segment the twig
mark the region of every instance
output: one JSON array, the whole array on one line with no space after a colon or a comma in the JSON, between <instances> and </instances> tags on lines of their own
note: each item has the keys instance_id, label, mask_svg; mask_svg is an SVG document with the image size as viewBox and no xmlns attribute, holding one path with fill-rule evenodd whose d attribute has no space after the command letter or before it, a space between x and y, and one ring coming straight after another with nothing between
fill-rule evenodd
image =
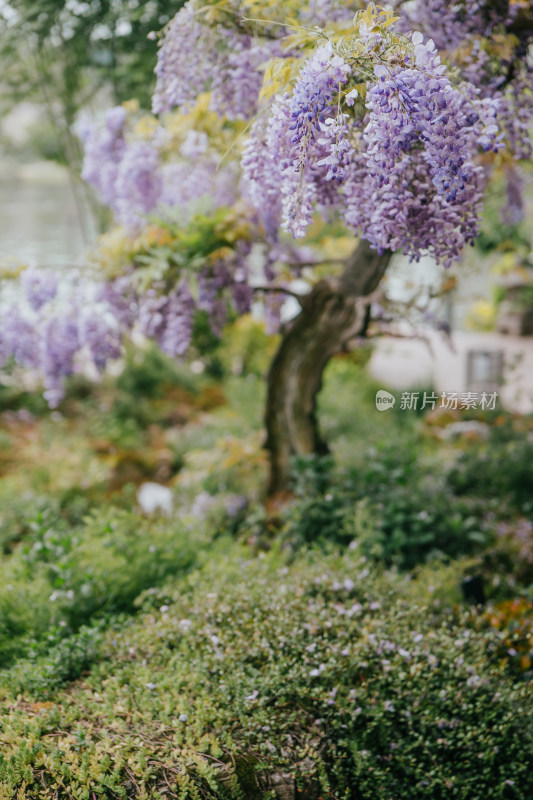
<instances>
[{"instance_id":1,"label":"twig","mask_svg":"<svg viewBox=\"0 0 533 800\"><path fill-rule=\"evenodd\" d=\"M328 38L324 31L317 26L310 28L305 27L262 18L251 18L243 17L240 19L244 22L257 22L269 25L274 25L296 30L302 30L314 34L323 38Z\"/></svg>"},{"instance_id":2,"label":"twig","mask_svg":"<svg viewBox=\"0 0 533 800\"><path fill-rule=\"evenodd\" d=\"M345 258L325 258L320 260L312 261L284 261L283 263L288 266L293 267L298 267L302 268L307 267L313 267L327 265L336 265L343 266L347 263Z\"/></svg>"},{"instance_id":3,"label":"twig","mask_svg":"<svg viewBox=\"0 0 533 800\"><path fill-rule=\"evenodd\" d=\"M125 765L125 769L128 774L131 781L135 787L136 790L139 795L140 793L140 787L134 775L130 769L127 765Z\"/></svg>"},{"instance_id":4,"label":"twig","mask_svg":"<svg viewBox=\"0 0 533 800\"><path fill-rule=\"evenodd\" d=\"M296 299L301 306L305 296L297 293L289 289L283 287L273 286L252 286L254 292L262 292L283 293Z\"/></svg>"},{"instance_id":5,"label":"twig","mask_svg":"<svg viewBox=\"0 0 533 800\"><path fill-rule=\"evenodd\" d=\"M177 796L168 780L165 769L162 769L162 775L173 797L177 797Z\"/></svg>"}]
</instances>

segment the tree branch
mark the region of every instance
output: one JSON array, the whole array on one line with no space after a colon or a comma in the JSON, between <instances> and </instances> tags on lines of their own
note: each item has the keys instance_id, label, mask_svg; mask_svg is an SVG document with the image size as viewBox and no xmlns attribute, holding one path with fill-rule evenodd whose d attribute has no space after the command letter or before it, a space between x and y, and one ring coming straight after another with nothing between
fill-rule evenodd
<instances>
[{"instance_id":1,"label":"tree branch","mask_svg":"<svg viewBox=\"0 0 533 800\"><path fill-rule=\"evenodd\" d=\"M345 260L345 268L339 280L339 290L344 295L350 296L365 297L373 292L379 284L384 274L392 256L392 252L387 250L380 254L372 248L365 239L361 239L352 255Z\"/></svg>"},{"instance_id":2,"label":"tree branch","mask_svg":"<svg viewBox=\"0 0 533 800\"><path fill-rule=\"evenodd\" d=\"M252 288L254 292L260 292L283 293L297 300L301 307L304 300L305 295L302 295L284 287L276 286L254 286Z\"/></svg>"}]
</instances>

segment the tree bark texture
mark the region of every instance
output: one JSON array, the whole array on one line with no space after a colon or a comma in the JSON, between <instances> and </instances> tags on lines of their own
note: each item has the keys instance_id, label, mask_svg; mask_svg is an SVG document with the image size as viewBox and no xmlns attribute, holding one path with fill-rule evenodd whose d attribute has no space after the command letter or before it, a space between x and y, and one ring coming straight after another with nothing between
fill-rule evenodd
<instances>
[{"instance_id":1,"label":"tree bark texture","mask_svg":"<svg viewBox=\"0 0 533 800\"><path fill-rule=\"evenodd\" d=\"M266 445L270 459L270 470L268 493L271 497L289 488L291 458L295 455L327 453L327 445L320 435L316 414L317 396L322 386L323 371L330 358L341 351L346 342L364 330L370 295L375 291L390 261L391 252L379 255L362 239L354 253L347 261L344 271L340 278L319 282L302 300L302 309L284 335L269 371L265 420L267 434Z\"/></svg>"}]
</instances>

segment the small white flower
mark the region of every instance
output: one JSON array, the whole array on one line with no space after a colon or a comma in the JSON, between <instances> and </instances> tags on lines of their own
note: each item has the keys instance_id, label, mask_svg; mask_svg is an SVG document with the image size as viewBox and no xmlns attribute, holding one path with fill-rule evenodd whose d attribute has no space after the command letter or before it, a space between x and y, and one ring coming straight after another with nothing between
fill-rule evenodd
<instances>
[{"instance_id":1,"label":"small white flower","mask_svg":"<svg viewBox=\"0 0 533 800\"><path fill-rule=\"evenodd\" d=\"M353 106L356 98L358 97L358 90L355 88L352 90L347 94L345 99L348 106Z\"/></svg>"},{"instance_id":2,"label":"small white flower","mask_svg":"<svg viewBox=\"0 0 533 800\"><path fill-rule=\"evenodd\" d=\"M347 613L348 617L352 617L355 614L359 614L362 610L362 606L361 604L356 602L348 609Z\"/></svg>"},{"instance_id":3,"label":"small white flower","mask_svg":"<svg viewBox=\"0 0 533 800\"><path fill-rule=\"evenodd\" d=\"M179 721L184 723L187 722L188 718L188 715L183 713L179 715L178 719Z\"/></svg>"}]
</instances>

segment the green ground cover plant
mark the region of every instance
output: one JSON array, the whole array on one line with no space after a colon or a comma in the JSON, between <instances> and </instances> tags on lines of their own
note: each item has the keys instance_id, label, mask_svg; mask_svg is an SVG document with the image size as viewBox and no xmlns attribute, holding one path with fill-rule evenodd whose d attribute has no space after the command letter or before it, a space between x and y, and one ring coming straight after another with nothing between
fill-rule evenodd
<instances>
[{"instance_id":1,"label":"green ground cover plant","mask_svg":"<svg viewBox=\"0 0 533 800\"><path fill-rule=\"evenodd\" d=\"M293 498L277 516L266 512L258 493L265 467L261 436L262 385L252 335L244 326L227 352L220 348L221 381L176 370L156 354L131 355L123 374L95 390L77 379L56 415L9 416L21 409L4 409L6 460L0 491L3 557L0 563L0 799L121 798L339 798L361 800L399 798L527 798L531 797L533 629L531 625L531 529L526 498L527 464L523 462L529 421L499 414L490 419L490 443L442 441L431 435L424 416L380 415L373 404L375 389L358 360L346 356L332 363L320 401L333 454L293 463ZM172 516L145 517L136 506L138 477L113 484L117 453L158 449L171 448L179 468L167 474L176 507ZM489 605L472 609L461 599L460 582L471 573L483 574ZM233 370L240 336L252 344L239 370ZM488 456L491 499L477 478ZM504 473L505 460L519 477L514 494ZM181 403L179 420L172 416L173 390ZM357 418L346 400L353 393Z\"/></svg>"},{"instance_id":2,"label":"green ground cover plant","mask_svg":"<svg viewBox=\"0 0 533 800\"><path fill-rule=\"evenodd\" d=\"M445 592L449 574L434 569L414 583L393 573L374 572L360 556L348 550L341 556L302 552L291 566L274 552L262 559L250 559L246 551L226 542L204 569L139 596L140 616L103 636L91 672L46 702L33 693L3 696L7 711L2 724L3 755L0 761L0 778L5 797L92 797L204 797L208 798L275 797L276 780L330 797L528 798L533 788L531 774L533 715L527 681L513 673L497 648L504 634L486 627L476 612L445 609L422 600L427 579Z\"/></svg>"}]
</instances>

